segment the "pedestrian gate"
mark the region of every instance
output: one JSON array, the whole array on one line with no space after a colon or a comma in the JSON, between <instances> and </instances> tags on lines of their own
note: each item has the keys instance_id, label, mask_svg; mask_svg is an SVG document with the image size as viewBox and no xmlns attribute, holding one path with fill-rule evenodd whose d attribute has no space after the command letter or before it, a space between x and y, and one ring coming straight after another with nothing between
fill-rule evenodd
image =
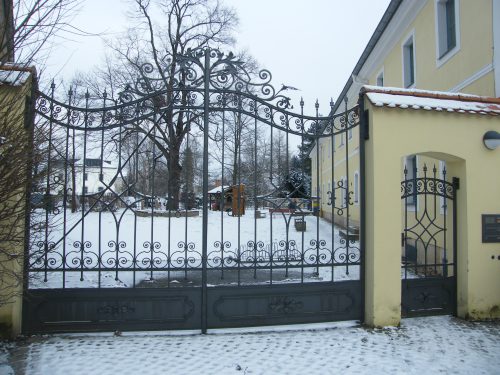
<instances>
[{"instance_id":1,"label":"pedestrian gate","mask_svg":"<svg viewBox=\"0 0 500 375\"><path fill-rule=\"evenodd\" d=\"M457 253L456 220L457 214L456 197L459 181L454 177L452 183L446 180L447 171L443 164L439 171L435 165L430 172L425 164L419 173L417 169L416 156L408 158L409 162L404 171L404 180L401 184L402 197L404 208L404 229L402 235L402 317L444 314L456 314L456 297Z\"/></svg>"}]
</instances>

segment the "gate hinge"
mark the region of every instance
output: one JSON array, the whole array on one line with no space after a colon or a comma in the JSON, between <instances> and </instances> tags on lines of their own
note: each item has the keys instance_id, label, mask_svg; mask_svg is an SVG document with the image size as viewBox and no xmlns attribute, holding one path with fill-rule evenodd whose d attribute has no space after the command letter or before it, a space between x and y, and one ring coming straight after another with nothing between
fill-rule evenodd
<instances>
[{"instance_id":1,"label":"gate hinge","mask_svg":"<svg viewBox=\"0 0 500 375\"><path fill-rule=\"evenodd\" d=\"M453 177L452 182L454 189L457 190L460 188L460 179L457 177Z\"/></svg>"},{"instance_id":2,"label":"gate hinge","mask_svg":"<svg viewBox=\"0 0 500 375\"><path fill-rule=\"evenodd\" d=\"M401 234L401 246L404 247L405 245L405 234L403 231Z\"/></svg>"}]
</instances>

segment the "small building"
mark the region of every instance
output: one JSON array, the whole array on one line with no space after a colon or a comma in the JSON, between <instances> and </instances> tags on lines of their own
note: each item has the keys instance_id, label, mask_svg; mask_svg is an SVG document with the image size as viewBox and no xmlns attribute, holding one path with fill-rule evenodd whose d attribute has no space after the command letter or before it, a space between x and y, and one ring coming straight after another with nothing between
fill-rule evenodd
<instances>
[{"instance_id":1,"label":"small building","mask_svg":"<svg viewBox=\"0 0 500 375\"><path fill-rule=\"evenodd\" d=\"M209 208L214 211L218 211L223 210L232 212L233 216L240 216L245 214L245 207L246 203L245 194L245 187L244 183L239 185L220 185L208 191L209 204Z\"/></svg>"}]
</instances>

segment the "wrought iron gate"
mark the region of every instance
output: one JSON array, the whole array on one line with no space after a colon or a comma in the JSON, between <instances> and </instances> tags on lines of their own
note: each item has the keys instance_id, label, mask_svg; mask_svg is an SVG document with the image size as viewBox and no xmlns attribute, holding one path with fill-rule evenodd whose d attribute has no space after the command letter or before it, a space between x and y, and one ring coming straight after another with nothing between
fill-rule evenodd
<instances>
[{"instance_id":1,"label":"wrought iron gate","mask_svg":"<svg viewBox=\"0 0 500 375\"><path fill-rule=\"evenodd\" d=\"M443 163L439 171L435 165L430 172L425 164L420 172L417 169L415 156L408 158L410 162L404 169L404 180L401 184L402 197L404 208L404 229L402 235L402 316L406 317L443 314L456 314L456 301L457 249L456 226L457 211L456 202L456 193L459 186L458 178L453 178L452 183L446 180L447 171Z\"/></svg>"},{"instance_id":2,"label":"wrought iron gate","mask_svg":"<svg viewBox=\"0 0 500 375\"><path fill-rule=\"evenodd\" d=\"M26 274L28 281L24 299L24 329L26 333L68 331L155 329L200 329L204 332L210 328L362 319L362 252L348 212L360 183L359 173L354 183L349 174L349 142L358 125L357 107L321 117L317 103L315 116L303 115L304 102L299 115L294 113L284 85L279 91L271 85L271 74L266 69L252 75L236 57L213 49L193 50L155 65L143 64L136 81L114 97L110 91L83 93L69 90L65 103L56 99L55 84L49 94L40 93L37 106L39 145L48 151L45 158L34 164L45 176L43 183L36 184L32 196L33 211ZM320 171L320 161L330 168L328 187L319 172L312 182L307 156L311 148L316 146L316 171ZM341 218L347 234L342 237L334 218ZM331 223L320 218L321 211L331 211ZM347 142L343 148L335 151L335 139ZM332 155L326 156L325 140L331 142ZM336 177L335 168L343 168L344 177ZM299 144L301 150L292 157L292 150Z\"/></svg>"}]
</instances>

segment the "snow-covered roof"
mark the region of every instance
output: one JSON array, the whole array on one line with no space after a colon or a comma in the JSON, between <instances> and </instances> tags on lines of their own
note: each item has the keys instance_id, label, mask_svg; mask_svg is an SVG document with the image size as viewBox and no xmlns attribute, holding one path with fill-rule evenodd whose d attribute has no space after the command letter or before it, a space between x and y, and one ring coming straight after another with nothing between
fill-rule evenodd
<instances>
[{"instance_id":1,"label":"snow-covered roof","mask_svg":"<svg viewBox=\"0 0 500 375\"><path fill-rule=\"evenodd\" d=\"M218 186L208 191L208 194L213 194L220 193L224 190L225 191L229 189L231 187L229 186Z\"/></svg>"},{"instance_id":2,"label":"snow-covered roof","mask_svg":"<svg viewBox=\"0 0 500 375\"><path fill-rule=\"evenodd\" d=\"M434 111L441 111L461 113L467 113L496 116L500 115L500 98L494 98L463 94L412 89L405 89L389 87L368 86L364 86L362 90L366 95L372 104L377 107L383 107L407 109Z\"/></svg>"},{"instance_id":3,"label":"snow-covered roof","mask_svg":"<svg viewBox=\"0 0 500 375\"><path fill-rule=\"evenodd\" d=\"M29 78L32 74L36 74L34 68L19 66L12 64L8 64L0 66L0 83L9 85L14 86L20 86L24 84Z\"/></svg>"}]
</instances>

